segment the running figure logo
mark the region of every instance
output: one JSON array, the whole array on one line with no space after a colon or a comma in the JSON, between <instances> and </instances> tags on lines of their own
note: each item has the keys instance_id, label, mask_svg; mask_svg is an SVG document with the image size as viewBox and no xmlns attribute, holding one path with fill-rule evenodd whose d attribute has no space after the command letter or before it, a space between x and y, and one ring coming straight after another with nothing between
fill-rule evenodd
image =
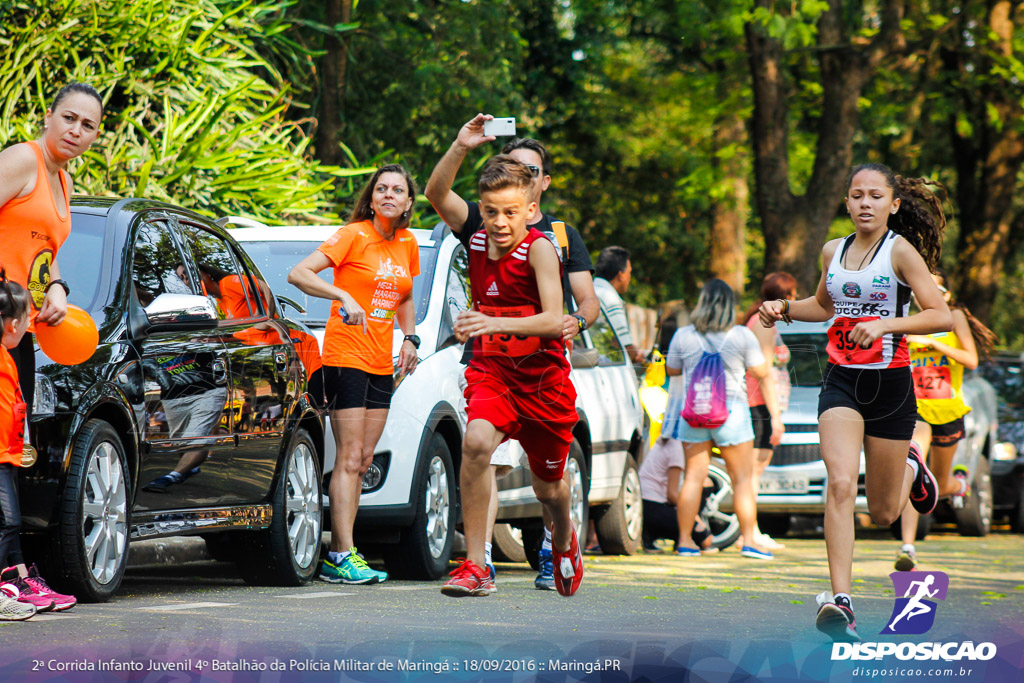
<instances>
[{"instance_id":1,"label":"running figure logo","mask_svg":"<svg viewBox=\"0 0 1024 683\"><path fill-rule=\"evenodd\" d=\"M928 598L944 600L948 591L949 579L944 572L894 572L890 574L897 596L894 607L889 623L880 633L909 635L924 634L934 625L936 603Z\"/></svg>"}]
</instances>

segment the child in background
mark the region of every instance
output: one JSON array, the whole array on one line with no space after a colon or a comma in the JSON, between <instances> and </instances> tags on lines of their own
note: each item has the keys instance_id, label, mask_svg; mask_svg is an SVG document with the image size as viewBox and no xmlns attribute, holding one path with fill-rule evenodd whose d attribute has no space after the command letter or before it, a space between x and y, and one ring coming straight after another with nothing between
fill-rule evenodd
<instances>
[{"instance_id":1,"label":"child in background","mask_svg":"<svg viewBox=\"0 0 1024 683\"><path fill-rule=\"evenodd\" d=\"M17 347L27 331L31 317L29 295L23 287L7 279L5 270L0 270L0 319L2 323L2 343L0 347L0 567L12 564L0 573L0 620L25 620L38 612L69 609L77 603L76 598L53 592L39 574L36 566L26 567L21 549L19 537L21 522L17 485L17 467L21 467L27 406L22 398L16 365L8 350Z\"/></svg>"}]
</instances>

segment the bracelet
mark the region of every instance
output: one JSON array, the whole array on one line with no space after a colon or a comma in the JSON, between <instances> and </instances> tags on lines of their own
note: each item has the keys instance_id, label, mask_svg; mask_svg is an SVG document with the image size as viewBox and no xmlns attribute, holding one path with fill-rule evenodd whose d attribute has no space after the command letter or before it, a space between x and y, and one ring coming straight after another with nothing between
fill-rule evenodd
<instances>
[{"instance_id":1,"label":"bracelet","mask_svg":"<svg viewBox=\"0 0 1024 683\"><path fill-rule=\"evenodd\" d=\"M56 285L60 285L64 290L66 296L70 294L70 289L67 283L62 279L54 279L49 281L44 290L44 293L48 292L50 288Z\"/></svg>"},{"instance_id":2,"label":"bracelet","mask_svg":"<svg viewBox=\"0 0 1024 683\"><path fill-rule=\"evenodd\" d=\"M783 299L783 309L781 315L782 321L788 324L792 323L792 320L789 314L790 308L790 301L787 299Z\"/></svg>"}]
</instances>

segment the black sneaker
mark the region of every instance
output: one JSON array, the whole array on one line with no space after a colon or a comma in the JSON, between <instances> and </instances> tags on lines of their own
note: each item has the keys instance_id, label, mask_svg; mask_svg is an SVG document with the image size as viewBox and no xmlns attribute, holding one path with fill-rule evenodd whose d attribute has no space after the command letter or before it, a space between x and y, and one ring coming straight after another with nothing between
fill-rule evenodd
<instances>
[{"instance_id":1,"label":"black sneaker","mask_svg":"<svg viewBox=\"0 0 1024 683\"><path fill-rule=\"evenodd\" d=\"M816 628L830 637L834 642L859 642L860 638L856 630L856 622L850 604L843 598L839 598L840 602L836 603L830 593L826 591L815 597L819 607L816 619Z\"/></svg>"},{"instance_id":2,"label":"black sneaker","mask_svg":"<svg viewBox=\"0 0 1024 683\"><path fill-rule=\"evenodd\" d=\"M912 483L910 491L910 501L916 511L923 515L930 514L935 508L938 498L938 485L934 476L927 467L916 443L911 442L908 456L908 460L912 459L916 461L918 465L917 475Z\"/></svg>"}]
</instances>

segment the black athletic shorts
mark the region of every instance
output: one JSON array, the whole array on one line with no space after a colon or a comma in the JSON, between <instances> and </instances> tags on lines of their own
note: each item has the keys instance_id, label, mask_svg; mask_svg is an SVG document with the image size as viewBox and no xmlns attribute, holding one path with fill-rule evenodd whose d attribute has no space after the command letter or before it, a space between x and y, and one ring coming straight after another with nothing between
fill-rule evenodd
<instances>
[{"instance_id":1,"label":"black athletic shorts","mask_svg":"<svg viewBox=\"0 0 1024 683\"><path fill-rule=\"evenodd\" d=\"M758 449L774 449L770 442L772 433L771 416L769 411L766 405L762 405L750 406L750 411L754 435L753 448Z\"/></svg>"},{"instance_id":2,"label":"black athletic shorts","mask_svg":"<svg viewBox=\"0 0 1024 683\"><path fill-rule=\"evenodd\" d=\"M954 445L965 437L965 424L962 416L950 422L937 425L931 423L931 445L941 447ZM919 415L918 420L926 422Z\"/></svg>"},{"instance_id":3,"label":"black athletic shorts","mask_svg":"<svg viewBox=\"0 0 1024 683\"><path fill-rule=\"evenodd\" d=\"M911 440L917 419L916 401L910 367L878 369L851 369L828 362L824 373L822 389L819 395L818 417L831 408L848 407L858 412L863 418L865 435L892 440Z\"/></svg>"},{"instance_id":4,"label":"black athletic shorts","mask_svg":"<svg viewBox=\"0 0 1024 683\"><path fill-rule=\"evenodd\" d=\"M329 410L341 410L353 408L386 409L390 407L394 381L392 375L375 375L355 368L337 367L324 365L323 369L327 406Z\"/></svg>"}]
</instances>

